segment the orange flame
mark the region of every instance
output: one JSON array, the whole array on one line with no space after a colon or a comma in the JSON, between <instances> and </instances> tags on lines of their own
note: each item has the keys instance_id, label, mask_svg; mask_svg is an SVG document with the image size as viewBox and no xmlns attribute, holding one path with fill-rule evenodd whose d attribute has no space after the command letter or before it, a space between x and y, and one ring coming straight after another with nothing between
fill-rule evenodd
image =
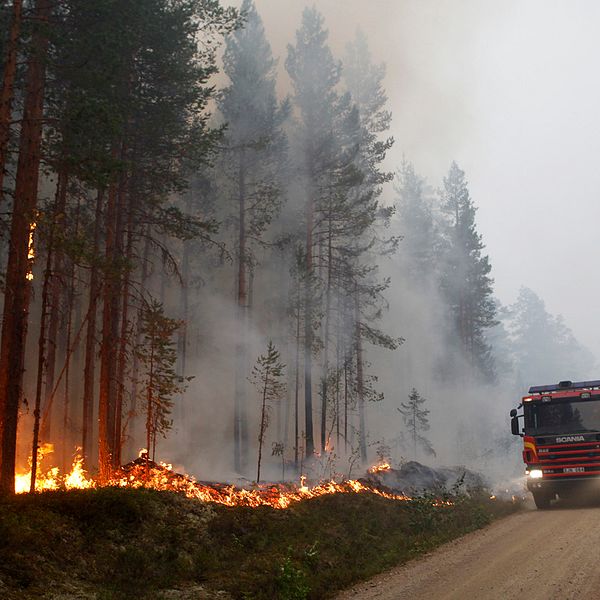
<instances>
[{"instance_id":1,"label":"orange flame","mask_svg":"<svg viewBox=\"0 0 600 600\"><path fill-rule=\"evenodd\" d=\"M386 462L375 465L373 466L368 469L368 473L374 474L391 470L391 468L392 468L390 464Z\"/></svg>"},{"instance_id":2,"label":"orange flame","mask_svg":"<svg viewBox=\"0 0 600 600\"><path fill-rule=\"evenodd\" d=\"M246 506L250 507L267 506L278 509L284 509L297 502L307 499L336 494L369 493L397 501L406 501L412 499L404 494L397 494L357 480L352 480L320 482L311 487L306 485L306 476L302 475L299 486L291 484L280 484L262 485L249 489L237 488L233 485L197 482L193 477L175 472L170 464L149 462L147 471L145 452L140 452L141 457L123 467L107 485L116 487L133 488L145 488L182 493L193 499L230 506ZM64 489L86 489L99 487L99 483L87 474L83 467L83 458L76 454L70 473L60 476L57 466L44 473L38 472L36 491ZM15 483L17 494L29 491L30 471L16 476ZM51 445L45 445L40 452L40 457L52 451ZM451 502L439 500L433 504L437 506L451 505Z\"/></svg>"},{"instance_id":3,"label":"orange flame","mask_svg":"<svg viewBox=\"0 0 600 600\"><path fill-rule=\"evenodd\" d=\"M30 228L28 242L28 253L27 257L28 263L28 268L26 276L27 280L32 281L33 279L33 271L32 273L33 262L35 258L34 235L37 224L35 221L30 224Z\"/></svg>"}]
</instances>

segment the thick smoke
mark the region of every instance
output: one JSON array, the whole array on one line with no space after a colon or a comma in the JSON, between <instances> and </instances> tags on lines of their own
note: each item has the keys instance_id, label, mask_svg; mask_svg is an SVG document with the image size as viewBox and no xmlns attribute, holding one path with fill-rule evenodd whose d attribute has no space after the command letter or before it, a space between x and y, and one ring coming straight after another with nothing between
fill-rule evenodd
<instances>
[{"instance_id":1,"label":"thick smoke","mask_svg":"<svg viewBox=\"0 0 600 600\"><path fill-rule=\"evenodd\" d=\"M385 400L367 403L368 453L371 462L382 447L395 462L414 458L436 464L463 464L497 479L508 479L520 471L519 442L509 436L507 414L530 384L566 377L588 376L594 364L584 349L567 374L534 368L531 357L524 356L513 312L498 305L499 324L487 333L497 373L495 379L486 383L447 335L447 307L434 279L415 285L410 276L401 241L396 255L378 258L382 278L389 277L392 284L384 293L388 306L380 326L391 336L405 341L395 352L379 348L365 349L371 372ZM420 3L380 3L365 23L363 3L347 2L342 17L338 3L322 1L316 6L325 18L333 51L338 59L359 25L367 36L374 60L386 62L387 74L384 83L393 117L391 132L397 140L384 165L394 171L406 155L431 182L430 197L435 205L440 180L453 158L467 157L461 166L474 175L475 204L482 209L484 238L491 207L471 152L483 117L473 112L479 100L478 65L471 65L470 80L456 76L463 63L470 61L493 26L507 27L516 16L512 7L490 11L476 2L457 7L439 3L425 7ZM182 465L205 479L238 477L232 468L232 399L234 395L233 365L239 331L235 315L234 261L217 265L206 260L197 267L220 269L220 273L193 291L197 314L190 326L192 350L188 372L194 376L175 422L177 435L162 445L166 458ZM293 385L293 343L289 326L282 326L289 287L290 252L278 262L276 250L257 249L254 316L248 334L248 375L253 360L264 351L267 340L274 339L288 362L287 384ZM267 36L279 61L277 87L280 100L293 91L284 67L287 44L291 43L306 3L282 4L257 1L256 6L263 19ZM398 409L415 387L426 400L431 429L427 433L436 455L413 454L406 443L406 429ZM305 189L296 179L285 190L285 203L273 229L289 232L302 216ZM273 407L268 437L267 456L272 442L285 441L290 448L293 389L280 406ZM346 472L355 465L358 440L353 438L342 448L333 448L335 458L319 463L315 471ZM258 398L250 386L246 386L251 447L255 449L258 426ZM266 456L265 476L276 479L282 475L277 457ZM388 182L383 189L382 204L396 206L400 198ZM319 420L317 385L320 377L318 362L314 372L315 426ZM401 217L396 213L389 234L403 236ZM351 407L351 430L359 427L356 406ZM296 169L299 159L292 146L288 168ZM442 362L452 362L452 377L443 374ZM537 358L555 364L555 357L548 351ZM289 135L293 131L295 115L285 128ZM248 455L249 475L256 457ZM435 220L440 218L439 207L433 206ZM269 240L273 244L278 236L271 230ZM495 274L495 255L490 256ZM297 476L288 466L288 476Z\"/></svg>"}]
</instances>

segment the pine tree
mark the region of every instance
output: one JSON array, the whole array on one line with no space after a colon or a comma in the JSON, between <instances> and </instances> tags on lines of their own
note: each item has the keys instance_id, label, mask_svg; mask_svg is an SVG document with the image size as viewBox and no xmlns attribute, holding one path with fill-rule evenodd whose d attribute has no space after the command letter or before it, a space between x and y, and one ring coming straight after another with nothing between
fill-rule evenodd
<instances>
[{"instance_id":1,"label":"pine tree","mask_svg":"<svg viewBox=\"0 0 600 600\"><path fill-rule=\"evenodd\" d=\"M148 457L155 461L157 439L160 435L165 438L172 425L171 415L174 397L185 391L185 382L190 380L177 375L175 368L177 357L174 335L183 324L179 321L165 316L163 306L157 300L151 299L141 313L140 332L141 336L140 345L136 347L136 354L142 366L140 393L146 408L146 437Z\"/></svg>"},{"instance_id":2,"label":"pine tree","mask_svg":"<svg viewBox=\"0 0 600 600\"><path fill-rule=\"evenodd\" d=\"M493 280L490 276L491 266L487 255L481 255L484 247L481 236L477 231L475 221L476 209L470 196L464 173L454 161L444 181L441 197L441 211L446 217L443 233L443 262L441 278L441 288L445 298L452 321L451 334L457 338L461 349L471 364L488 380L494 378L494 367L491 357L490 348L486 341L485 332L496 324L495 315L495 305L492 295Z\"/></svg>"},{"instance_id":3,"label":"pine tree","mask_svg":"<svg viewBox=\"0 0 600 600\"><path fill-rule=\"evenodd\" d=\"M336 87L340 79L341 65L335 60L327 43L328 32L324 28L323 18L315 8L306 8L303 13L301 26L296 33L296 44L288 46L286 69L292 81L294 92L293 100L298 112L298 128L296 132L301 173L305 195L305 254L306 282L312 282L315 274L315 230L323 198L322 191L326 188L332 160L336 157L334 132L336 111L339 100ZM313 317L316 308L311 285L305 285L304 296L304 393L306 452L307 457L312 457L315 447L313 425Z\"/></svg>"},{"instance_id":4,"label":"pine tree","mask_svg":"<svg viewBox=\"0 0 600 600\"><path fill-rule=\"evenodd\" d=\"M281 402L287 388L283 380L285 367L280 360L280 354L271 341L269 341L266 354L259 356L249 379L259 393L261 402L259 436L258 434L257 484L260 483L260 478L262 458L262 450L270 420L270 413L273 403Z\"/></svg>"},{"instance_id":5,"label":"pine tree","mask_svg":"<svg viewBox=\"0 0 600 600\"><path fill-rule=\"evenodd\" d=\"M288 104L278 105L275 89L275 74L276 62L266 39L263 25L252 0L244 0L240 9L244 17L244 26L229 36L224 55L224 71L232 83L222 91L219 106L227 127L225 137L227 151L220 162L223 168L220 193L232 199L236 210L236 216L226 215L226 221L234 227L237 250L237 265L235 277L239 328L240 333L235 353L234 464L237 472L243 472L248 451L247 416L244 373L247 367L246 330L249 324L249 300L248 275L255 269L257 261L255 247L264 243L264 233L280 209L286 146L286 139L281 127L288 113Z\"/></svg>"},{"instance_id":6,"label":"pine tree","mask_svg":"<svg viewBox=\"0 0 600 600\"><path fill-rule=\"evenodd\" d=\"M28 51L28 58L19 151L11 225L4 302L4 313L0 354L0 493L12 493L14 489L15 461L18 414L22 391L25 347L31 290L31 265L33 226L38 199L39 169L41 157L43 106L46 72L45 62L48 50L48 39L47 26L53 9L47 0L37 0L33 11L37 22Z\"/></svg>"},{"instance_id":7,"label":"pine tree","mask_svg":"<svg viewBox=\"0 0 600 600\"><path fill-rule=\"evenodd\" d=\"M436 456L431 442L422 434L430 429L429 418L430 411L424 408L424 404L428 401L425 398L421 397L416 388L412 388L408 402L403 402L397 410L402 416L406 428L411 441L413 453L413 459L417 460L417 450L420 446L427 455Z\"/></svg>"},{"instance_id":8,"label":"pine tree","mask_svg":"<svg viewBox=\"0 0 600 600\"><path fill-rule=\"evenodd\" d=\"M11 22L7 42L0 47L0 61L2 65L1 75L2 83L0 90L0 204L4 199L4 178L8 160L8 151L11 129L11 124L14 98L16 89L17 61L22 24L22 0L13 0L11 13L9 18L7 7L0 8L4 23ZM0 36L4 42L4 31L0 30Z\"/></svg>"},{"instance_id":9,"label":"pine tree","mask_svg":"<svg viewBox=\"0 0 600 600\"><path fill-rule=\"evenodd\" d=\"M397 241L396 237L382 238L381 234L384 227L388 225L392 210L381 205L379 200L384 184L392 180L393 174L384 170L382 164L388 151L393 146L393 137L384 137L390 126L391 114L386 108L387 98L383 85L386 65L373 63L366 38L360 29L352 42L347 45L343 73L345 84L356 110L357 126L353 135L357 150L354 163L362 178L350 191L348 204L350 217L347 221L354 227L347 239L345 251L346 257L345 273L342 279L346 291L353 299L353 306L350 312L354 321L354 351L356 362L356 386L359 415L359 432L361 459L364 464L367 460L367 431L365 405L366 400L382 399L382 395L373 388L375 378L367 373L368 363L363 341L394 350L401 341L374 327L386 305L383 293L389 284L389 280L379 280L376 263L379 256L394 252Z\"/></svg>"},{"instance_id":10,"label":"pine tree","mask_svg":"<svg viewBox=\"0 0 600 600\"><path fill-rule=\"evenodd\" d=\"M426 287L433 282L436 275L436 254L440 245L438 237L439 233L435 224L432 207L433 201L429 194L429 190L424 179L416 173L412 164L404 160L397 174L395 189L398 200L398 220L399 234L402 240L400 258L404 266L405 271L413 283L421 287Z\"/></svg>"},{"instance_id":11,"label":"pine tree","mask_svg":"<svg viewBox=\"0 0 600 600\"><path fill-rule=\"evenodd\" d=\"M594 363L592 354L577 341L571 330L566 326L562 317L552 315L547 311L544 301L529 288L522 287L515 303L508 307L505 322L511 337L512 356L518 378L526 385L532 385L566 379L588 378Z\"/></svg>"}]
</instances>

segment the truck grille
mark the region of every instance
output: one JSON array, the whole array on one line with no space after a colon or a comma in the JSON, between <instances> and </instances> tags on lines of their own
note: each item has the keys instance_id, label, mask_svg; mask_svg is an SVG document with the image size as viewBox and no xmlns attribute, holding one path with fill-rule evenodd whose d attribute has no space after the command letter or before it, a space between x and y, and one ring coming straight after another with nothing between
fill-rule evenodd
<instances>
[{"instance_id":1,"label":"truck grille","mask_svg":"<svg viewBox=\"0 0 600 600\"><path fill-rule=\"evenodd\" d=\"M545 476L552 477L578 477L585 475L600 474L600 442L594 441L592 442L582 442L575 444L547 445L541 445L537 447L538 462L535 466L541 468Z\"/></svg>"}]
</instances>

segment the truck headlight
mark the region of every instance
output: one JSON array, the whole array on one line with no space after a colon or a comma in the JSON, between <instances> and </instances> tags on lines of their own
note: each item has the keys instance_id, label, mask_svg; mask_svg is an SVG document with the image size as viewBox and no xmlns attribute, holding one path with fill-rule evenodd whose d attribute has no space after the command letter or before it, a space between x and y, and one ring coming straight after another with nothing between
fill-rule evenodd
<instances>
[{"instance_id":1,"label":"truck headlight","mask_svg":"<svg viewBox=\"0 0 600 600\"><path fill-rule=\"evenodd\" d=\"M543 471L539 469L532 469L529 473L529 477L533 479L538 479L543 477Z\"/></svg>"}]
</instances>

